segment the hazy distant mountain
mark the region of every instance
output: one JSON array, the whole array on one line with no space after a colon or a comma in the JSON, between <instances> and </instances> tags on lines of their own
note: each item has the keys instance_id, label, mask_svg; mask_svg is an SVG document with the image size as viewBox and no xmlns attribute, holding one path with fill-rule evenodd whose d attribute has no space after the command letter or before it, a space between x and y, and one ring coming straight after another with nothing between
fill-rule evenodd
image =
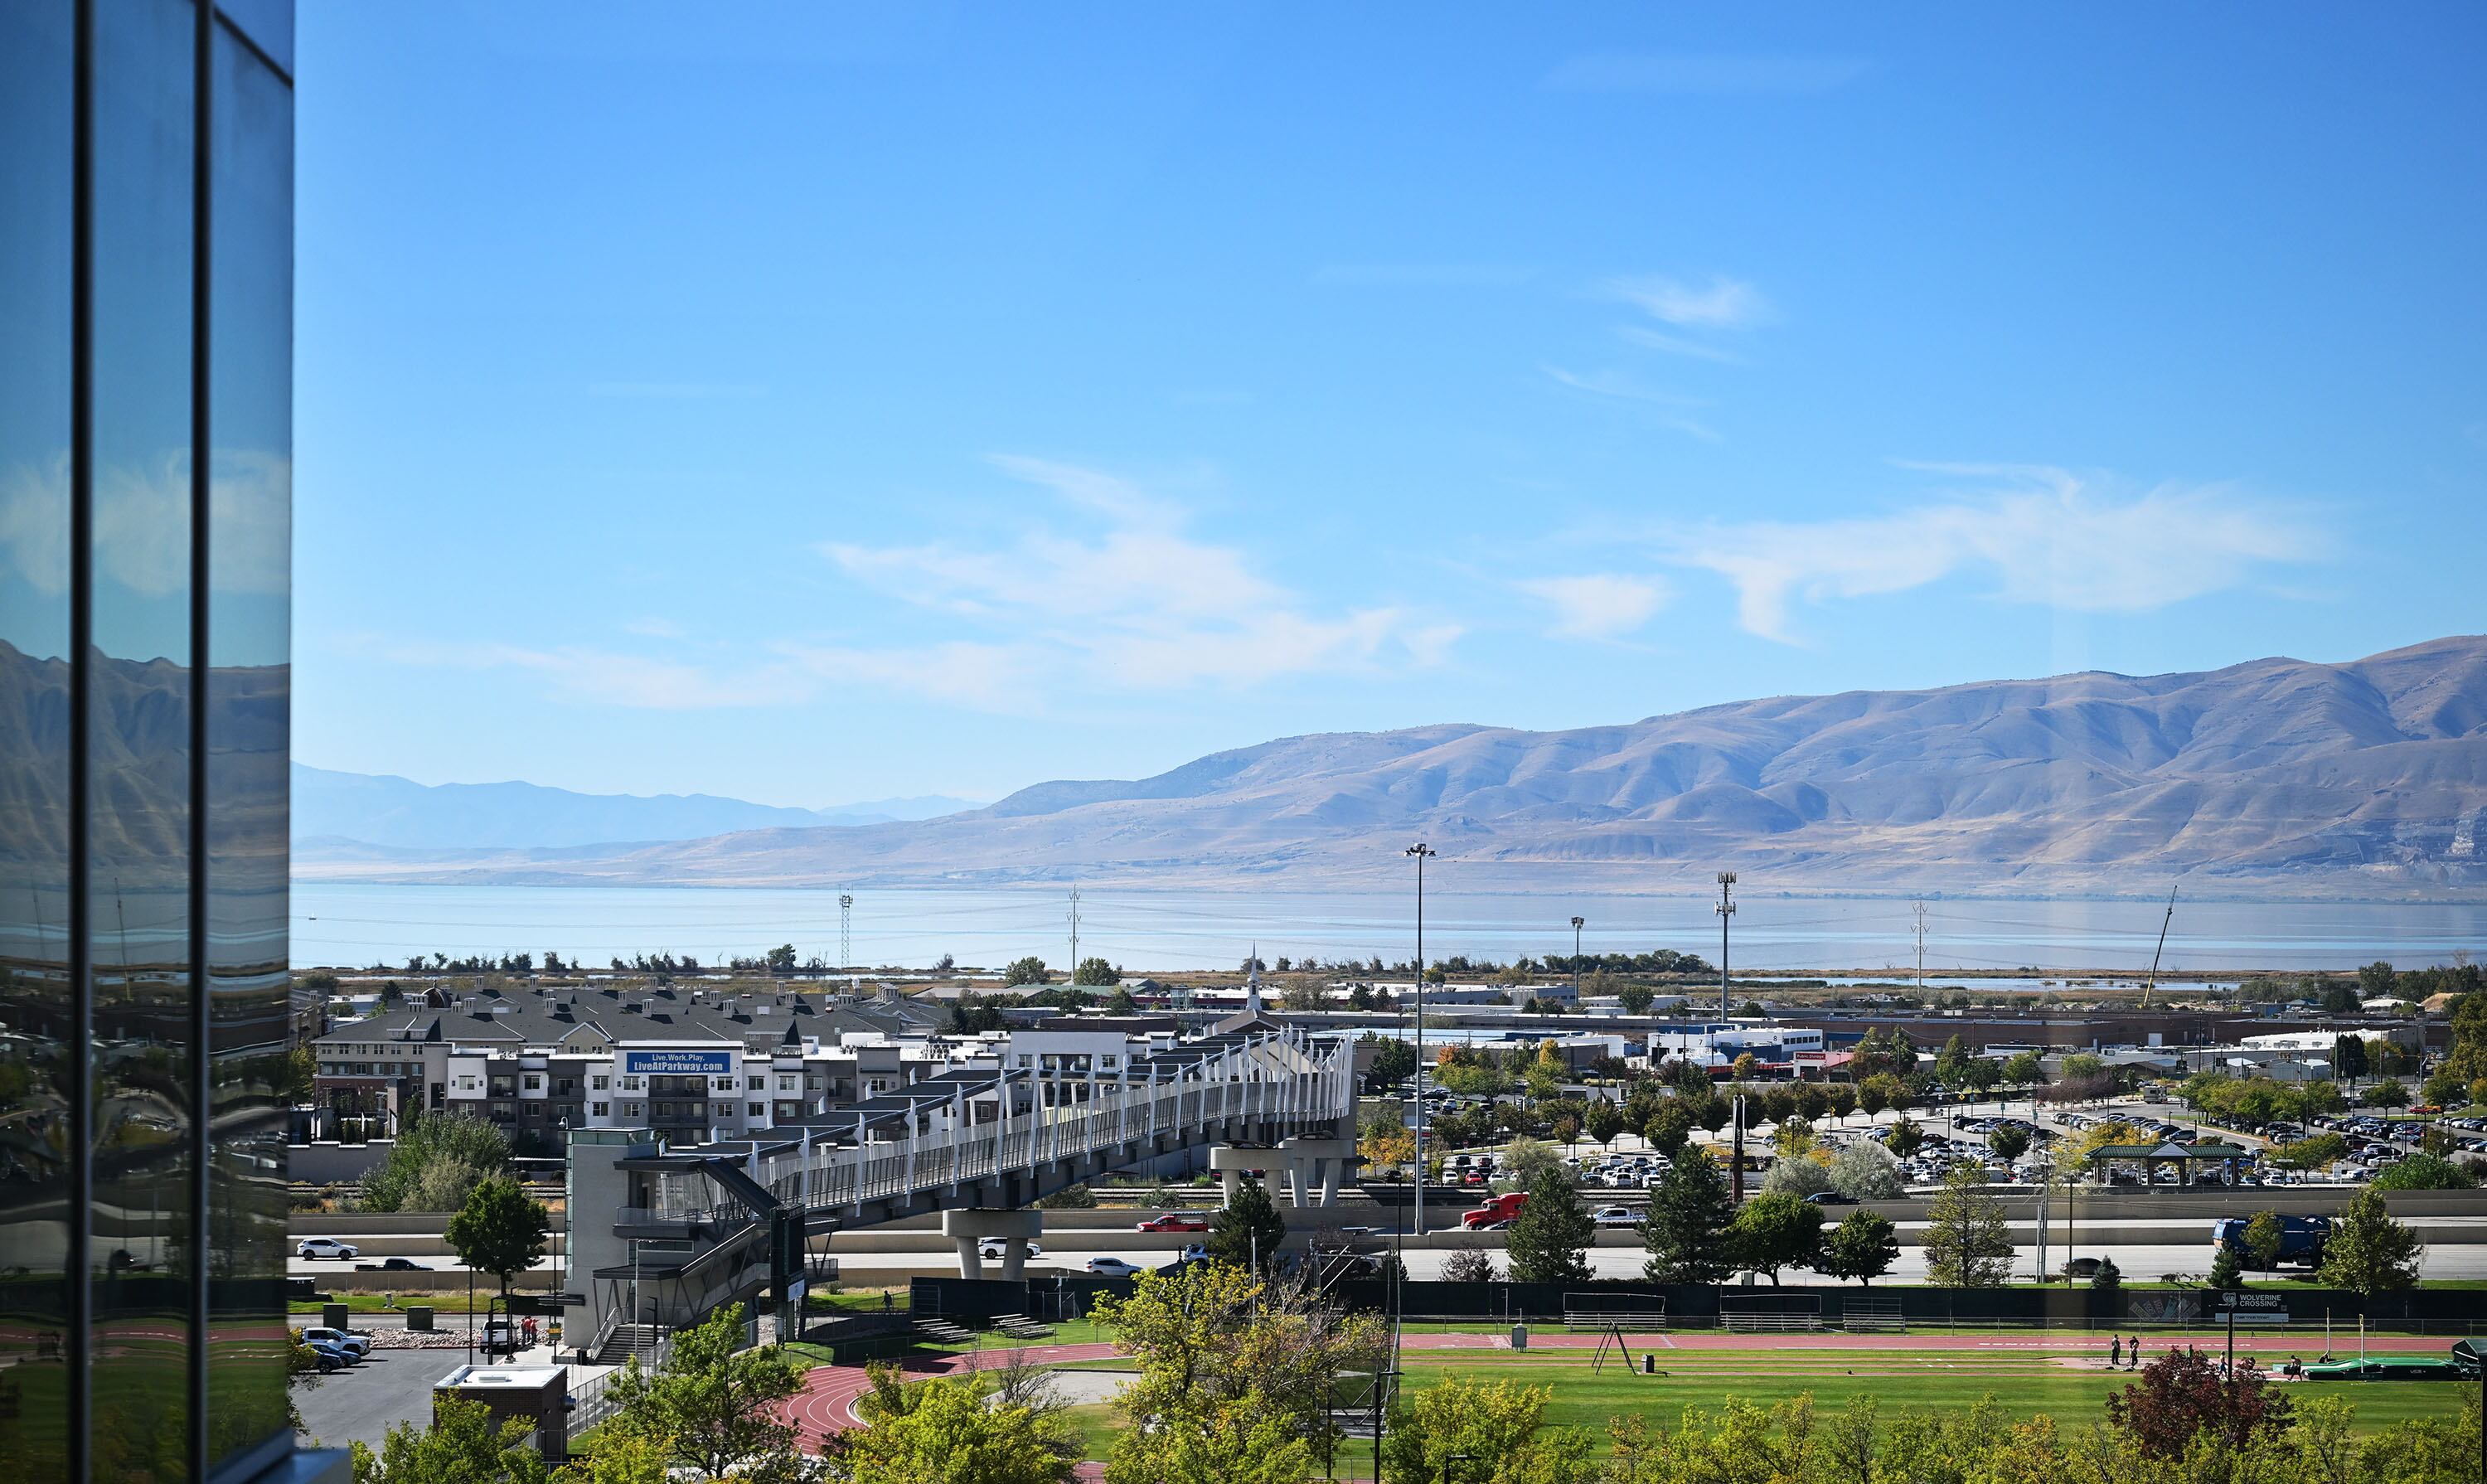
<instances>
[{"instance_id":1,"label":"hazy distant mountain","mask_svg":"<svg viewBox=\"0 0 2487 1484\"><path fill-rule=\"evenodd\" d=\"M422 785L401 777L335 771L293 764L292 830L300 855L371 854L339 848L345 841L397 851L454 852L492 849L559 849L610 843L678 841L751 829L857 826L925 819L976 806L972 801L936 796L884 799L821 809L772 806L704 795L650 797L584 794L526 783Z\"/></svg>"},{"instance_id":2,"label":"hazy distant mountain","mask_svg":"<svg viewBox=\"0 0 2487 1484\"><path fill-rule=\"evenodd\" d=\"M1201 759L1147 780L1042 783L984 808L931 820L837 829L773 827L634 849L445 859L417 879L727 883L1251 880L1300 886L1405 874L1400 848L1425 837L1470 884L1505 889L1585 881L1628 889L1691 884L1724 865L1782 885L1966 889L2148 890L2174 876L2213 876L2239 891L2463 888L2487 881L2487 638L2447 638L2339 665L2266 658L2205 673L2132 677L2106 673L1734 703L1624 724L1548 733L1467 725L1290 738ZM341 865L341 877L391 874Z\"/></svg>"}]
</instances>

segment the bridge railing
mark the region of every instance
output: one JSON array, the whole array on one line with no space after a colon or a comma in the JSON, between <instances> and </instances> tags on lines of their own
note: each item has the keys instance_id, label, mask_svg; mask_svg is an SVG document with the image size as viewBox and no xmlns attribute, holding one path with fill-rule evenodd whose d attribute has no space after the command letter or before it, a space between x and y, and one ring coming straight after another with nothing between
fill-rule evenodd
<instances>
[{"instance_id":1,"label":"bridge railing","mask_svg":"<svg viewBox=\"0 0 2487 1484\"><path fill-rule=\"evenodd\" d=\"M1309 1042L1287 1030L1231 1048L1170 1079L1034 1078L1034 1106L1024 1113L1008 1110L1013 1087L1023 1079L1005 1073L998 1080L1006 1117L988 1123L965 1122L979 1102L994 1095L996 1083L963 1089L950 1105L933 1105L924 1127L908 1126L896 1135L858 1120L857 1142L818 1142L753 1161L752 1177L788 1202L819 1208L851 1205L961 1183L1239 1116L1299 1128L1335 1120L1353 1112L1353 1050L1343 1042ZM657 1176L648 1214L660 1220L688 1219L714 1203L714 1187L693 1170Z\"/></svg>"}]
</instances>

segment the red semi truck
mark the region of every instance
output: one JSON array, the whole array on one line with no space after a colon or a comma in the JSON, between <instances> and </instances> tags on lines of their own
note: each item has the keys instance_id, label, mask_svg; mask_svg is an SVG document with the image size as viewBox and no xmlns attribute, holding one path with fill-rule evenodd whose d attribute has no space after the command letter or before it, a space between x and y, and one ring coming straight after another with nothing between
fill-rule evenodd
<instances>
[{"instance_id":1,"label":"red semi truck","mask_svg":"<svg viewBox=\"0 0 2487 1484\"><path fill-rule=\"evenodd\" d=\"M1462 1225L1467 1229L1475 1229L1515 1218L1523 1207L1527 1197L1525 1191L1512 1191L1494 1196L1481 1206L1462 1214Z\"/></svg>"}]
</instances>

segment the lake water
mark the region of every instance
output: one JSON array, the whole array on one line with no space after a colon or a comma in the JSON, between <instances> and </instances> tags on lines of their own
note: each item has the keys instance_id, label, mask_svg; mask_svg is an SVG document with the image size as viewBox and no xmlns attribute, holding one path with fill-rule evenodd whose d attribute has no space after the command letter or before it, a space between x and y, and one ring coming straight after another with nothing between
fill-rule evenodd
<instances>
[{"instance_id":1,"label":"lake water","mask_svg":"<svg viewBox=\"0 0 2487 1484\"><path fill-rule=\"evenodd\" d=\"M659 950L713 963L792 941L802 956L840 962L839 894L834 889L389 885L297 882L292 891L292 951L295 966L402 965L410 955L555 951L593 964ZM1415 946L1413 895L1162 891L1082 889L1078 953L1101 955L1133 971L1235 967L1256 944L1263 957L1407 960ZM2382 958L2407 968L2449 962L2456 951L2487 950L2487 901L2436 905L2179 901L2166 941L2167 970L2344 968ZM1470 894L1427 892L1425 955L1495 959L1571 951L1570 916L1585 916L1584 949L1610 952L1674 948L1717 962L1719 929L1709 899L1676 896ZM1928 970L2014 968L2139 970L2148 968L2165 907L2160 901L1945 899L1927 902L1925 962ZM1070 961L1070 900L1063 890L878 889L852 893L851 963L923 966L947 952L962 965L997 966L1031 953L1061 968ZM1914 912L1907 899L1741 895L1733 924L1734 968L1914 968Z\"/></svg>"}]
</instances>

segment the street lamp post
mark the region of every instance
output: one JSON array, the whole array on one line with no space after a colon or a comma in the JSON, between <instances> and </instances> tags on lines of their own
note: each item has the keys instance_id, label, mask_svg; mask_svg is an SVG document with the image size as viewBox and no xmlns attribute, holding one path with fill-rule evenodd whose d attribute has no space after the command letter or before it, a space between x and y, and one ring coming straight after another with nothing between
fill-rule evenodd
<instances>
[{"instance_id":1,"label":"street lamp post","mask_svg":"<svg viewBox=\"0 0 2487 1484\"><path fill-rule=\"evenodd\" d=\"M1423 951L1423 888L1425 860L1439 854L1422 841L1409 847L1404 854L1416 861L1416 945L1413 994L1414 1034L1417 1062L1415 1084L1417 1106L1414 1143L1414 1187L1413 1224L1416 1235L1424 1234L1423 1182L1425 1177L1424 1143L1426 1110L1424 1102L1426 1071L1423 1009L1423 989L1425 981L1425 963Z\"/></svg>"},{"instance_id":2,"label":"street lamp post","mask_svg":"<svg viewBox=\"0 0 2487 1484\"><path fill-rule=\"evenodd\" d=\"M1573 972L1575 994L1575 1007L1579 1006L1580 999L1580 978L1581 932L1584 926L1584 917L1575 914L1570 920L1576 935L1576 946L1573 958Z\"/></svg>"}]
</instances>

